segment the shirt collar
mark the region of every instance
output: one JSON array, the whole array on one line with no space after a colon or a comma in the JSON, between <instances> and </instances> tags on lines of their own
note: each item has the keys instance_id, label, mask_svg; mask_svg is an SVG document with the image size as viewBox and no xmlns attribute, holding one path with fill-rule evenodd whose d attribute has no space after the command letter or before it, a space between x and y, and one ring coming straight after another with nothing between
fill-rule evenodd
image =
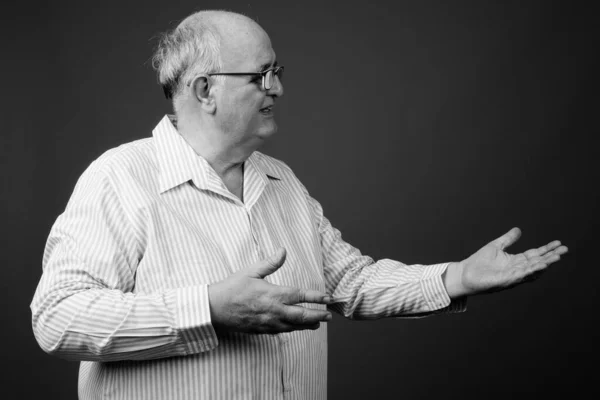
<instances>
[{"instance_id":1,"label":"shirt collar","mask_svg":"<svg viewBox=\"0 0 600 400\"><path fill-rule=\"evenodd\" d=\"M153 135L156 145L157 157L160 170L159 183L160 194L191 180L199 189L210 189L212 185L217 184L216 174L208 162L202 157L196 154L194 150L178 132L174 125L175 119L174 115L165 115L153 130ZM256 150L248 159L246 165L250 164L267 183L269 178L278 180L282 177L271 161Z\"/></svg>"},{"instance_id":2,"label":"shirt collar","mask_svg":"<svg viewBox=\"0 0 600 400\"><path fill-rule=\"evenodd\" d=\"M277 180L281 180L282 178L281 173L270 159L262 153L256 151L248 158L248 162L252 164L261 174L269 178Z\"/></svg>"}]
</instances>

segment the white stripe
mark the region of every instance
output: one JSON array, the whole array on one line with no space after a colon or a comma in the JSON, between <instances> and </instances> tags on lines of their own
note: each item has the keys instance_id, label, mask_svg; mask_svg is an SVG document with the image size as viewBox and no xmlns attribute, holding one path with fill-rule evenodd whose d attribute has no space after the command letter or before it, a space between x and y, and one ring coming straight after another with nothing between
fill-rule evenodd
<instances>
[{"instance_id":1,"label":"white stripe","mask_svg":"<svg viewBox=\"0 0 600 400\"><path fill-rule=\"evenodd\" d=\"M397 316L422 316L437 312L463 311L465 304L451 304L440 278L448 264L408 266L393 260L374 261L343 241L340 234L325 218L319 202L314 201L286 164L256 152L245 163L244 192L245 205L230 193L206 161L195 155L166 116L153 131L154 137L126 144L104 154L85 171L78 183L64 213L56 221L49 236L43 260L43 274L31 305L34 332L41 347L49 353L81 361L79 387L80 399L326 399L327 324L317 330L270 335L228 334L217 337L211 325L207 286L273 253L280 245L287 249L286 264L267 278L271 283L325 291L342 300L331 309L351 318L364 319Z\"/></svg>"}]
</instances>

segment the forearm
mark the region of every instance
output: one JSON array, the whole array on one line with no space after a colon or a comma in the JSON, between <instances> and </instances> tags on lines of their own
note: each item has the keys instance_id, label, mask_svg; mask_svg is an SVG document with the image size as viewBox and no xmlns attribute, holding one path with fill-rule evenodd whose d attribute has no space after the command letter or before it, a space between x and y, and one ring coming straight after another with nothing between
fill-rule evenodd
<instances>
[{"instance_id":1,"label":"forearm","mask_svg":"<svg viewBox=\"0 0 600 400\"><path fill-rule=\"evenodd\" d=\"M443 284L442 275L446 268L447 264L423 265L406 265L396 261L386 259L361 265L368 257L361 256L353 261L356 265L349 267L341 279L336 283L332 293L334 298L340 302L331 308L349 318L358 319L370 319L390 317L413 316L417 315L422 316L442 310L449 306L451 301L447 294ZM335 268L335 264L329 268Z\"/></svg>"},{"instance_id":2,"label":"forearm","mask_svg":"<svg viewBox=\"0 0 600 400\"><path fill-rule=\"evenodd\" d=\"M32 306L34 333L39 344L46 352L65 358L77 360L107 361L152 359L191 354L209 350L217 346L217 340L211 325L206 293L206 287L190 287L154 294L136 294L101 288L72 291L63 289L37 293Z\"/></svg>"},{"instance_id":3,"label":"forearm","mask_svg":"<svg viewBox=\"0 0 600 400\"><path fill-rule=\"evenodd\" d=\"M349 318L366 319L389 317L403 317L424 316L429 314L461 311L465 309L464 301L452 302L447 292L442 276L449 264L419 265L406 265L400 262L386 259L375 262L369 257L362 255L359 250L343 240L339 231L333 227L324 215L320 204L309 196L308 200L317 223L323 258L323 269L327 291L339 302L329 307Z\"/></svg>"}]
</instances>

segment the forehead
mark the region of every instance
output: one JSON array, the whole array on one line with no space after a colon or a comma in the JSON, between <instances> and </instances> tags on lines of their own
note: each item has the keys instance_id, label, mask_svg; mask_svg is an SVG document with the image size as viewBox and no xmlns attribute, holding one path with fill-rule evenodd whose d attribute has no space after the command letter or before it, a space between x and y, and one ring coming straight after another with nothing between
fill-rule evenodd
<instances>
[{"instance_id":1,"label":"forehead","mask_svg":"<svg viewBox=\"0 0 600 400\"><path fill-rule=\"evenodd\" d=\"M246 72L259 71L263 65L272 65L275 61L275 53L271 43L270 39L264 30L254 23L246 23L244 24L236 24L228 26L222 31L221 46L221 54L224 70L231 71L239 71Z\"/></svg>"}]
</instances>

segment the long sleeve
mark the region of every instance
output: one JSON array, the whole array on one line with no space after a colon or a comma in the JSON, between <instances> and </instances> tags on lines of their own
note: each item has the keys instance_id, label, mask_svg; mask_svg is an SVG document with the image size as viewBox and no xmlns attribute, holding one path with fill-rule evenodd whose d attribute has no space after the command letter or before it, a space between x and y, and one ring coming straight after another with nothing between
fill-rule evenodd
<instances>
[{"instance_id":1,"label":"long sleeve","mask_svg":"<svg viewBox=\"0 0 600 400\"><path fill-rule=\"evenodd\" d=\"M376 262L370 257L362 255L360 251L344 241L339 230L335 229L324 215L321 205L305 192L316 223L321 243L326 290L338 301L329 307L346 317L354 319L374 319L388 317L421 317L437 313L451 313L464 311L466 307L466 298L452 302L447 293L441 277L449 263L429 265L408 265L389 259L383 259Z\"/></svg>"},{"instance_id":2,"label":"long sleeve","mask_svg":"<svg viewBox=\"0 0 600 400\"><path fill-rule=\"evenodd\" d=\"M218 343L211 323L206 285L191 286L155 293L134 293L136 268L143 255L139 243L139 227L134 226L125 211L119 193L115 188L110 175L99 168L90 167L81 177L65 211L57 220L51 230L44 253L42 276L31 304L33 330L38 343L46 352L70 359L104 361L151 359L192 354L213 349Z\"/></svg>"}]
</instances>

